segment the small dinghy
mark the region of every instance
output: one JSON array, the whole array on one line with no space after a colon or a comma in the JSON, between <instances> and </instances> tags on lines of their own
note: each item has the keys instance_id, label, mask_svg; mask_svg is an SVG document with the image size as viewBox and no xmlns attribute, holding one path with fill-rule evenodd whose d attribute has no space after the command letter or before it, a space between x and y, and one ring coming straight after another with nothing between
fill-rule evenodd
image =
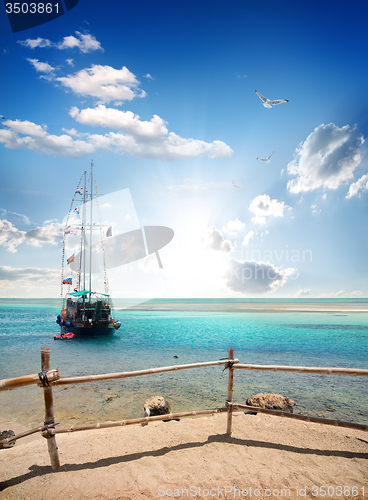
<instances>
[{"instance_id":1,"label":"small dinghy","mask_svg":"<svg viewBox=\"0 0 368 500\"><path fill-rule=\"evenodd\" d=\"M75 334L71 332L69 332L67 333L54 336L54 340L66 339L70 339L75 337Z\"/></svg>"}]
</instances>

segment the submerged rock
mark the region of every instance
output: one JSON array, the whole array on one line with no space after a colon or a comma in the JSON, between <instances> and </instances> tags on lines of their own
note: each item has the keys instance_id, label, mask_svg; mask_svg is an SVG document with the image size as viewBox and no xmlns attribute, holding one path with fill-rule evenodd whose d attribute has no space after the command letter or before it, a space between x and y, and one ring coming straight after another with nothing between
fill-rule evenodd
<instances>
[{"instance_id":1,"label":"submerged rock","mask_svg":"<svg viewBox=\"0 0 368 500\"><path fill-rule=\"evenodd\" d=\"M145 415L148 416L152 416L169 414L171 410L170 405L162 396L155 396L150 398L146 401L144 405Z\"/></svg>"},{"instance_id":2,"label":"submerged rock","mask_svg":"<svg viewBox=\"0 0 368 500\"><path fill-rule=\"evenodd\" d=\"M254 395L247 399L246 404L250 406L262 408L267 409L285 411L283 412L293 413L293 408L296 402L287 397L283 397L282 395L273 393L258 393L260 394Z\"/></svg>"}]
</instances>

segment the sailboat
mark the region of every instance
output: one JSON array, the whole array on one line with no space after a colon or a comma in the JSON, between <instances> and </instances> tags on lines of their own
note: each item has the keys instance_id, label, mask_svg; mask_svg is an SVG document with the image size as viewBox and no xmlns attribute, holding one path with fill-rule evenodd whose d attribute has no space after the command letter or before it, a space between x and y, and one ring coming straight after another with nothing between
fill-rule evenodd
<instances>
[{"instance_id":1,"label":"sailboat","mask_svg":"<svg viewBox=\"0 0 368 500\"><path fill-rule=\"evenodd\" d=\"M99 212L98 195L96 182L94 194L93 165L92 160L90 175L88 181L86 171L79 182L73 198L69 212L65 220L63 248L61 288L61 296L65 285L68 289L63 301L63 307L56 321L61 328L61 334L55 338L69 338L75 336L86 336L107 335L112 333L120 328L121 323L115 320L112 302L108 290L108 281L106 271L106 264L104 256L104 240L111 230L111 228L106 229L99 216L99 223L94 222L94 210ZM96 237L100 239L99 246L103 255L104 281L104 292L97 292L92 289L92 248L97 246ZM65 254L68 249L74 249L73 253L67 260L67 265L72 266L65 278ZM72 269L76 275L76 283L71 292L73 282ZM84 187L80 186L84 176ZM74 204L81 205L74 208Z\"/></svg>"}]
</instances>

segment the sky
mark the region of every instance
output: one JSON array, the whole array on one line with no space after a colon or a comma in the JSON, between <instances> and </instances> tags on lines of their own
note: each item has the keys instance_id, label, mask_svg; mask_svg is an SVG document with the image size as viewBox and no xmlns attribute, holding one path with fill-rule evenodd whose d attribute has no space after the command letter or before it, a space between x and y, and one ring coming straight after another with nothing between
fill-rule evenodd
<instances>
[{"instance_id":1,"label":"sky","mask_svg":"<svg viewBox=\"0 0 368 500\"><path fill-rule=\"evenodd\" d=\"M368 298L368 209L368 104L365 96L368 82L366 21L368 10L366 1L262 1L151 1L129 2L81 0L70 12L48 23L13 34L4 8L0 7L1 122L0 127L0 297L60 297L63 222L83 172L94 162L94 173L101 195L129 189L139 224L171 227L175 238L159 251L163 269L159 268L154 255L107 271L112 297L254 298ZM267 109L255 91L271 100L288 100ZM94 279L95 288L101 287L101 278Z\"/></svg>"}]
</instances>

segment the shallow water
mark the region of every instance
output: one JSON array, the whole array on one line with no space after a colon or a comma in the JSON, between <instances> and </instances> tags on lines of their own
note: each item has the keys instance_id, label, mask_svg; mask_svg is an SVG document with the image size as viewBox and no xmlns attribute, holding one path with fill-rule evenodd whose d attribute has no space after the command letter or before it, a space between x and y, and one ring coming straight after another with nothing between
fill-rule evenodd
<instances>
[{"instance_id":1,"label":"shallow water","mask_svg":"<svg viewBox=\"0 0 368 500\"><path fill-rule=\"evenodd\" d=\"M60 301L51 299L0 299L0 379L40 372L40 350L43 345L51 347L51 368L58 368L62 377L136 370L154 367L216 360L227 357L228 347L234 347L236 356L241 363L368 368L368 301L326 301L333 312L313 310L292 311L296 301L259 300L249 301L180 300L156 301L141 305L135 309L123 310L123 301L115 300L116 316L122 323L121 329L108 338L73 339L66 341L54 341L53 337L61 330L54 321L60 310ZM161 394L170 402L172 411L208 408L223 406L227 395L227 372L220 366L126 379L54 388L55 418L64 424L120 419L143 416L143 404L149 396ZM336 376L246 371L235 371L234 401L241 403L253 394L261 392L276 392L296 400L295 412L363 423L368 421L367 399L368 393L367 377ZM1 417L14 419L31 426L40 425L44 420L42 390L33 386L2 393ZM304 307L310 307L307 301L297 301ZM351 310L365 308L367 312L351 312Z\"/></svg>"}]
</instances>

